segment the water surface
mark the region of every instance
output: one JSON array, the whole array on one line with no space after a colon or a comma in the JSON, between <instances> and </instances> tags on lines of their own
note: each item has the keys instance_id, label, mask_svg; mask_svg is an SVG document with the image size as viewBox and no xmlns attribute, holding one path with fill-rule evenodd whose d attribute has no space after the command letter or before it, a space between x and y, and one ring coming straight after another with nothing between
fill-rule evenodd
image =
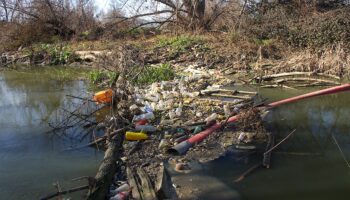
<instances>
[{"instance_id":1,"label":"water surface","mask_svg":"<svg viewBox=\"0 0 350 200\"><path fill-rule=\"evenodd\" d=\"M343 151L347 159L350 160L350 92L318 97L282 106L272 110L266 119L268 128L276 135L279 141L294 129L296 129L294 135L274 151L272 158L272 168L268 169L260 169L255 171L249 176L239 183L234 183L234 179L261 160L261 156L257 156L237 162L233 155L228 155L210 163L207 167L207 173L219 178L231 187L237 189L241 195L242 199L251 200L257 199L262 200L292 200L296 199L301 200L310 200L314 199L321 200L338 199L336 200L349 199L350 193L350 170L347 166L333 138L334 137ZM316 90L320 88L311 88L311 89L295 91L275 89L265 89L260 91L262 95L269 98L269 102L305 93L311 90Z\"/></svg>"},{"instance_id":2,"label":"water surface","mask_svg":"<svg viewBox=\"0 0 350 200\"><path fill-rule=\"evenodd\" d=\"M73 102L65 96L66 94L83 95L87 95L88 88L84 81L77 80L73 81L66 81L56 80L57 76L47 76L47 69L34 69L36 70L14 71L4 71L0 72L0 193L1 199L14 199L18 200L37 199L41 196L51 192L55 191L52 183L58 181L63 189L73 186L77 186L85 184L85 182L71 182L72 178L83 176L93 176L97 170L101 157L101 153L90 149L68 152L62 152L62 150L72 145L75 141L62 137L58 137L53 134L45 133L49 130L48 123L52 117L56 117L58 109L70 105L78 104L80 102ZM51 73L56 73L53 69Z\"/></svg>"}]
</instances>

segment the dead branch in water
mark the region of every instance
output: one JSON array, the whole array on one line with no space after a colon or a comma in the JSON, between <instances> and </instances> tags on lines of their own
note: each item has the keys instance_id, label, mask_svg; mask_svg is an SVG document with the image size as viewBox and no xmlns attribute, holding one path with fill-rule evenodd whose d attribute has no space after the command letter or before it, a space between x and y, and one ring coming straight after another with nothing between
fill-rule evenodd
<instances>
[{"instance_id":1,"label":"dead branch in water","mask_svg":"<svg viewBox=\"0 0 350 200\"><path fill-rule=\"evenodd\" d=\"M333 133L331 135L340 152L341 155L348 168L350 169L350 164L341 148L336 139Z\"/></svg>"},{"instance_id":2,"label":"dead branch in water","mask_svg":"<svg viewBox=\"0 0 350 200\"><path fill-rule=\"evenodd\" d=\"M51 194L48 195L44 197L41 197L40 200L48 200L53 198L56 197L67 194L72 193L83 190L89 189L89 185L83 185L85 186L81 186L73 188L67 190L61 191Z\"/></svg>"},{"instance_id":3,"label":"dead branch in water","mask_svg":"<svg viewBox=\"0 0 350 200\"><path fill-rule=\"evenodd\" d=\"M128 127L121 128L115 131L114 131L108 135L106 135L89 143L83 145L78 147L70 148L63 150L66 151L70 151L79 149L92 146L97 145L102 142L106 140L109 137L114 137L114 136L123 132L124 132L130 128L130 126L126 126Z\"/></svg>"}]
</instances>

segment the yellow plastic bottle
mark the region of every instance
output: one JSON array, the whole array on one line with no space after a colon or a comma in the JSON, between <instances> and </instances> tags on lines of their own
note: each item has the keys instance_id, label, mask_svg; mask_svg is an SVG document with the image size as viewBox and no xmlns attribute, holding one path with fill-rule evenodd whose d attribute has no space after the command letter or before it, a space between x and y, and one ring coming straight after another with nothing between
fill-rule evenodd
<instances>
[{"instance_id":1,"label":"yellow plastic bottle","mask_svg":"<svg viewBox=\"0 0 350 200\"><path fill-rule=\"evenodd\" d=\"M125 136L126 140L144 140L148 139L148 135L142 132L126 132Z\"/></svg>"}]
</instances>

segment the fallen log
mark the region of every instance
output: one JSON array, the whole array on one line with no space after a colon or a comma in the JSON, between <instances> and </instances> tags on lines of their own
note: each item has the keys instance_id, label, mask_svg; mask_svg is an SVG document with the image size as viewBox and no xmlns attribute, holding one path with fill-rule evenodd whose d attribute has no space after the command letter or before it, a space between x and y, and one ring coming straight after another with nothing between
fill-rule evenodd
<instances>
[{"instance_id":1,"label":"fallen log","mask_svg":"<svg viewBox=\"0 0 350 200\"><path fill-rule=\"evenodd\" d=\"M322 83L326 83L335 85L339 85L340 83L337 81L328 80L313 78L287 78L283 79L279 79L274 81L274 82L279 84L281 83L293 81L309 81Z\"/></svg>"},{"instance_id":2,"label":"fallen log","mask_svg":"<svg viewBox=\"0 0 350 200\"><path fill-rule=\"evenodd\" d=\"M108 137L110 138L107 143L107 149L105 152L104 158L95 177L95 181L93 185L91 185L87 194L87 200L105 200L110 186L113 180L115 174L117 170L117 162L119 159L121 155L122 151L123 135L122 134L118 134L114 137Z\"/></svg>"}]
</instances>

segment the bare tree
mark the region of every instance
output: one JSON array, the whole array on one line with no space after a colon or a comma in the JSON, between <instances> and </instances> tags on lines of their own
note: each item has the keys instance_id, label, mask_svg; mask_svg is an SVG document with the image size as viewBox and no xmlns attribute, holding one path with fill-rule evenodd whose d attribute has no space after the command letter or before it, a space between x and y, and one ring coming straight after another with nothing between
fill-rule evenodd
<instances>
[{"instance_id":1,"label":"bare tree","mask_svg":"<svg viewBox=\"0 0 350 200\"><path fill-rule=\"evenodd\" d=\"M210 1L202 0L153 0L151 1L138 1L139 5L134 8L134 14L129 17L125 17L118 22L123 22L127 20L134 20L139 18L143 18L142 23L139 23L139 26L143 26L151 24L175 23L182 26L193 30L198 29L209 29L210 27L217 19L222 13L229 1L221 0L214 0ZM120 5L124 5L128 2L132 2L130 4L136 5L135 1L119 0Z\"/></svg>"}]
</instances>

